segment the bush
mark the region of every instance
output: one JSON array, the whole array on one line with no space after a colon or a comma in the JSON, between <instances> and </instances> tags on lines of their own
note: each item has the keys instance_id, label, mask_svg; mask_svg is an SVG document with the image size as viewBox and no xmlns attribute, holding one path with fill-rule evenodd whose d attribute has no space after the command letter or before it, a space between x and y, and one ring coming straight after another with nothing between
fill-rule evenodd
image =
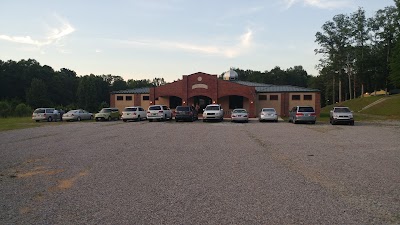
<instances>
[{"instance_id":1,"label":"bush","mask_svg":"<svg viewBox=\"0 0 400 225\"><path fill-rule=\"evenodd\" d=\"M11 108L10 104L6 101L0 101L0 117L4 117L5 118L11 115Z\"/></svg>"},{"instance_id":2,"label":"bush","mask_svg":"<svg viewBox=\"0 0 400 225\"><path fill-rule=\"evenodd\" d=\"M16 116L21 117L23 117L31 115L33 111L31 107L23 103L21 103L16 106L15 111Z\"/></svg>"}]
</instances>

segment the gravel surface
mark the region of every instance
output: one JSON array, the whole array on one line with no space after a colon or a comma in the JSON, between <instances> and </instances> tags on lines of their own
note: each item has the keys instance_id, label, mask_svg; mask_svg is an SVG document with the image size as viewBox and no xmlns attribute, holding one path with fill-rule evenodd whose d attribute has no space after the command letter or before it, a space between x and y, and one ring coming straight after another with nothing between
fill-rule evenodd
<instances>
[{"instance_id":1,"label":"gravel surface","mask_svg":"<svg viewBox=\"0 0 400 225\"><path fill-rule=\"evenodd\" d=\"M75 122L14 131L0 132L0 224L400 224L400 123L358 123L354 126L339 125L335 126L324 123L314 125L300 124L295 125L286 122L272 123L261 123L254 121L244 124L225 122L204 123L200 120L195 122L120 122Z\"/></svg>"}]
</instances>

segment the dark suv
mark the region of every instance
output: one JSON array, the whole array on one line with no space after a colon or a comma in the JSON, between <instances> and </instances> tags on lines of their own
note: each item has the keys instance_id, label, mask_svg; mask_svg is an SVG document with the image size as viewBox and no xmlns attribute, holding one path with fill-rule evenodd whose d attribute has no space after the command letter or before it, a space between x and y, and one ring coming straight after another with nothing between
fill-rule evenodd
<instances>
[{"instance_id":1,"label":"dark suv","mask_svg":"<svg viewBox=\"0 0 400 225\"><path fill-rule=\"evenodd\" d=\"M181 120L184 121L193 121L198 119L198 113L194 107L192 106L177 106L175 110L175 121L177 122Z\"/></svg>"}]
</instances>

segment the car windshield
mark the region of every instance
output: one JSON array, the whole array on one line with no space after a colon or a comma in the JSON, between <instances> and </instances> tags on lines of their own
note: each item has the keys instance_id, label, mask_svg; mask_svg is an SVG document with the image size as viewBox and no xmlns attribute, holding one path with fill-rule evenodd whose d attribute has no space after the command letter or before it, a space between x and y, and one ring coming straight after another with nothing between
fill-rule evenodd
<instances>
[{"instance_id":1,"label":"car windshield","mask_svg":"<svg viewBox=\"0 0 400 225\"><path fill-rule=\"evenodd\" d=\"M161 110L161 107L159 106L151 106L150 105L149 110Z\"/></svg>"},{"instance_id":2,"label":"car windshield","mask_svg":"<svg viewBox=\"0 0 400 225\"><path fill-rule=\"evenodd\" d=\"M111 109L103 109L99 112L102 113L107 113L111 112Z\"/></svg>"},{"instance_id":3,"label":"car windshield","mask_svg":"<svg viewBox=\"0 0 400 225\"><path fill-rule=\"evenodd\" d=\"M208 110L220 110L220 107L218 106L208 106L204 109L207 111Z\"/></svg>"},{"instance_id":4,"label":"car windshield","mask_svg":"<svg viewBox=\"0 0 400 225\"><path fill-rule=\"evenodd\" d=\"M314 109L311 107L299 107L298 112L314 112Z\"/></svg>"},{"instance_id":5,"label":"car windshield","mask_svg":"<svg viewBox=\"0 0 400 225\"><path fill-rule=\"evenodd\" d=\"M176 111L190 111L190 107L178 107L177 106Z\"/></svg>"},{"instance_id":6,"label":"car windshield","mask_svg":"<svg viewBox=\"0 0 400 225\"><path fill-rule=\"evenodd\" d=\"M36 113L45 113L45 110L43 109L37 109L33 112Z\"/></svg>"},{"instance_id":7,"label":"car windshield","mask_svg":"<svg viewBox=\"0 0 400 225\"><path fill-rule=\"evenodd\" d=\"M335 107L334 112L339 112L346 113L351 112L349 108L336 108Z\"/></svg>"},{"instance_id":8,"label":"car windshield","mask_svg":"<svg viewBox=\"0 0 400 225\"><path fill-rule=\"evenodd\" d=\"M266 112L275 112L275 109L269 108L265 108L261 111Z\"/></svg>"},{"instance_id":9,"label":"car windshield","mask_svg":"<svg viewBox=\"0 0 400 225\"><path fill-rule=\"evenodd\" d=\"M137 111L137 108L126 108L125 107L124 112Z\"/></svg>"},{"instance_id":10,"label":"car windshield","mask_svg":"<svg viewBox=\"0 0 400 225\"><path fill-rule=\"evenodd\" d=\"M246 113L248 112L244 109L236 109L232 111L234 112L232 113Z\"/></svg>"}]
</instances>

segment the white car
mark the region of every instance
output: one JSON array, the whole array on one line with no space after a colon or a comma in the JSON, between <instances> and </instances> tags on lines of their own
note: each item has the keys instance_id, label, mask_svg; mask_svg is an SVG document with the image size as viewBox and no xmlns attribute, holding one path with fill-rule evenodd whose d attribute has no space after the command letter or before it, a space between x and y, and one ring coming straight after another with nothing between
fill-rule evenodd
<instances>
[{"instance_id":1,"label":"white car","mask_svg":"<svg viewBox=\"0 0 400 225\"><path fill-rule=\"evenodd\" d=\"M223 118L224 114L223 110L219 104L211 104L206 106L203 112L203 122L205 122L211 120L223 121Z\"/></svg>"},{"instance_id":2,"label":"white car","mask_svg":"<svg viewBox=\"0 0 400 225\"><path fill-rule=\"evenodd\" d=\"M147 111L147 119L151 122L154 120L159 120L157 121L164 120L168 120L172 119L172 112L167 106L163 105L150 105Z\"/></svg>"},{"instance_id":3,"label":"white car","mask_svg":"<svg viewBox=\"0 0 400 225\"><path fill-rule=\"evenodd\" d=\"M75 121L88 120L92 120L93 118L93 114L88 112L85 110L79 109L75 109L77 110L71 110L66 113L63 114L62 119L66 121Z\"/></svg>"},{"instance_id":4,"label":"white car","mask_svg":"<svg viewBox=\"0 0 400 225\"><path fill-rule=\"evenodd\" d=\"M134 106L130 107L125 107L122 113L121 119L125 122L126 122L130 120L140 121L145 119L147 118L147 114L145 110L142 107L138 106Z\"/></svg>"},{"instance_id":5,"label":"white car","mask_svg":"<svg viewBox=\"0 0 400 225\"><path fill-rule=\"evenodd\" d=\"M231 122L246 122L247 124L248 120L248 111L247 113L246 109L234 109L231 114Z\"/></svg>"},{"instance_id":6,"label":"white car","mask_svg":"<svg viewBox=\"0 0 400 225\"><path fill-rule=\"evenodd\" d=\"M276 110L273 108L263 108L260 113L259 116L259 120L260 122L265 121L271 121L278 122L278 116Z\"/></svg>"}]
</instances>

